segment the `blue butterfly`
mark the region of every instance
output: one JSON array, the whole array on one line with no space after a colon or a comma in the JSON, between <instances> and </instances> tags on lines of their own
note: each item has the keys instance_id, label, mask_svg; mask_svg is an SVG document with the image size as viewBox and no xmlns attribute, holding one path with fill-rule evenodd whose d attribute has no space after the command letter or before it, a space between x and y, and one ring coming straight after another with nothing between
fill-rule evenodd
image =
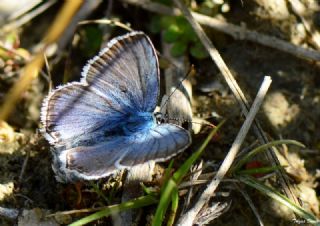
<instances>
[{"instance_id":1,"label":"blue butterfly","mask_svg":"<svg viewBox=\"0 0 320 226\"><path fill-rule=\"evenodd\" d=\"M63 85L50 92L48 96L44 101L41 113L42 131L45 137L54 147L53 153L54 157L53 169L61 180L67 181L79 179L93 180L108 176L118 170L127 168L153 160L157 162L165 161L187 148L191 142L191 138L189 132L181 127L170 123L160 123L154 112L159 94L159 68L156 52L150 40L144 33L135 31L111 40L101 52L87 63L82 72L82 78L80 82L74 82Z\"/></svg>"}]
</instances>

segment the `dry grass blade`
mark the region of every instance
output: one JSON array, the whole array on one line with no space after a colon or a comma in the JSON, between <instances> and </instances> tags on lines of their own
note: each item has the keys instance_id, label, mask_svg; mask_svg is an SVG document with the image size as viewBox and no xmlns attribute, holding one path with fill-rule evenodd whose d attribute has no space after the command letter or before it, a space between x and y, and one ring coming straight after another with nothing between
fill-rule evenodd
<instances>
[{"instance_id":1,"label":"dry grass blade","mask_svg":"<svg viewBox=\"0 0 320 226\"><path fill-rule=\"evenodd\" d=\"M254 204L251 199L250 197L245 190L244 190L236 183L234 183L237 189L242 195L245 199L249 205L257 219L258 222L260 226L264 226L264 224L257 209L255 208Z\"/></svg>"}]
</instances>

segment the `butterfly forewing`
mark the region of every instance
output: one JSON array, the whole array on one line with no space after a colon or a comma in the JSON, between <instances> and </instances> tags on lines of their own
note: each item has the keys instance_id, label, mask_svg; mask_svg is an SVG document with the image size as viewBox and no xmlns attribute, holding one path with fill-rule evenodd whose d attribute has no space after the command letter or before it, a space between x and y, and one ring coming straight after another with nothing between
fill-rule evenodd
<instances>
[{"instance_id":1,"label":"butterfly forewing","mask_svg":"<svg viewBox=\"0 0 320 226\"><path fill-rule=\"evenodd\" d=\"M120 101L124 99L129 101L131 105L127 105L131 111L149 112L153 112L156 106L159 93L159 70L157 56L152 44L147 36L140 32L136 32L123 36L122 38L111 41L110 47L106 48L85 67L83 72L85 80L93 87L97 89L102 93L113 92L115 100Z\"/></svg>"},{"instance_id":2,"label":"butterfly forewing","mask_svg":"<svg viewBox=\"0 0 320 226\"><path fill-rule=\"evenodd\" d=\"M77 140L81 140L81 137L86 137L86 134L91 133L97 130L102 130L111 129L117 125L120 120L122 120L126 113L123 105L113 102L111 103L106 96L102 97L96 93L91 91L90 88L79 83L72 83L74 84L69 84L62 87L53 92L48 98L42 118L47 139L53 144L64 145L69 142L73 143Z\"/></svg>"},{"instance_id":3,"label":"butterfly forewing","mask_svg":"<svg viewBox=\"0 0 320 226\"><path fill-rule=\"evenodd\" d=\"M51 92L44 103L41 113L41 118L43 125L43 131L48 139L51 143L63 145L71 139L75 138L80 139L82 135L89 133L98 129L110 131L117 127L119 123L125 121L129 114L134 114L137 112L153 112L157 102L159 87L159 73L157 56L151 42L148 37L141 32L133 32L126 35L111 40L105 48L84 67L82 81L67 84Z\"/></svg>"}]
</instances>

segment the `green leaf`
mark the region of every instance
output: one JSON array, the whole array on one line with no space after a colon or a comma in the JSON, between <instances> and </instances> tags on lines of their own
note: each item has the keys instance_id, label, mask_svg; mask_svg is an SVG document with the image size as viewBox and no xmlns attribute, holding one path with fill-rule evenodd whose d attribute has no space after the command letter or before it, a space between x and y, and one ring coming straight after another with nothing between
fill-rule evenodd
<instances>
[{"instance_id":1,"label":"green leaf","mask_svg":"<svg viewBox=\"0 0 320 226\"><path fill-rule=\"evenodd\" d=\"M161 17L161 26L163 29L167 29L171 24L175 24L175 20L176 21L174 16L165 16Z\"/></svg>"},{"instance_id":2,"label":"green leaf","mask_svg":"<svg viewBox=\"0 0 320 226\"><path fill-rule=\"evenodd\" d=\"M167 226L172 226L174 223L178 207L179 203L179 198L178 189L177 187L173 189L172 193L172 197L171 210L168 221L167 222Z\"/></svg>"},{"instance_id":3,"label":"green leaf","mask_svg":"<svg viewBox=\"0 0 320 226\"><path fill-rule=\"evenodd\" d=\"M160 16L153 16L150 23L149 28L152 33L160 33L160 32L162 29L161 23L161 19Z\"/></svg>"},{"instance_id":4,"label":"green leaf","mask_svg":"<svg viewBox=\"0 0 320 226\"><path fill-rule=\"evenodd\" d=\"M162 193L160 199L155 215L152 222L152 226L161 226L164 218L164 216L171 201L172 197L172 193L176 190L177 190L177 186L174 180L170 179L169 180L166 184L166 185L163 190L162 188Z\"/></svg>"},{"instance_id":5,"label":"green leaf","mask_svg":"<svg viewBox=\"0 0 320 226\"><path fill-rule=\"evenodd\" d=\"M83 37L82 50L87 56L92 56L96 54L100 49L102 42L102 31L96 26L86 26L84 29Z\"/></svg>"},{"instance_id":6,"label":"green leaf","mask_svg":"<svg viewBox=\"0 0 320 226\"><path fill-rule=\"evenodd\" d=\"M241 170L236 173L240 175L261 174L265 174L274 172L278 169L282 168L282 166L272 166L270 167L263 167L250 169L242 170Z\"/></svg>"},{"instance_id":7,"label":"green leaf","mask_svg":"<svg viewBox=\"0 0 320 226\"><path fill-rule=\"evenodd\" d=\"M198 41L198 38L189 22L183 17L177 17L176 22L176 23L179 27L181 31L182 34L183 32L182 39L186 42L194 42Z\"/></svg>"},{"instance_id":8,"label":"green leaf","mask_svg":"<svg viewBox=\"0 0 320 226\"><path fill-rule=\"evenodd\" d=\"M169 29L165 30L164 35L164 39L166 42L171 43L176 42L179 38L181 34L181 32L179 28L176 24L172 24L167 28Z\"/></svg>"},{"instance_id":9,"label":"green leaf","mask_svg":"<svg viewBox=\"0 0 320 226\"><path fill-rule=\"evenodd\" d=\"M187 47L186 43L180 42L176 42L176 44L175 42L171 48L170 53L171 51L172 56L176 57L180 57L180 56L184 55L187 49Z\"/></svg>"},{"instance_id":10,"label":"green leaf","mask_svg":"<svg viewBox=\"0 0 320 226\"><path fill-rule=\"evenodd\" d=\"M203 59L209 56L208 55L208 54L206 50L200 42L197 43L190 48L190 54L194 57L198 59Z\"/></svg>"},{"instance_id":11,"label":"green leaf","mask_svg":"<svg viewBox=\"0 0 320 226\"><path fill-rule=\"evenodd\" d=\"M179 16L177 17L176 18L176 24L183 29L190 24L189 23L183 16Z\"/></svg>"}]
</instances>

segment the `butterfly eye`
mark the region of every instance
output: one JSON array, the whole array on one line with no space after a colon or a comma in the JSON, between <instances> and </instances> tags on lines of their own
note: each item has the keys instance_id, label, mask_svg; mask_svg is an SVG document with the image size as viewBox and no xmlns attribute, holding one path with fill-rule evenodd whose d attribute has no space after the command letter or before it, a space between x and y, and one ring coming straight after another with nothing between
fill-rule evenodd
<instances>
[{"instance_id":1,"label":"butterfly eye","mask_svg":"<svg viewBox=\"0 0 320 226\"><path fill-rule=\"evenodd\" d=\"M155 119L157 124L160 124L165 123L165 119L163 114L159 112L156 112L154 115Z\"/></svg>"}]
</instances>

